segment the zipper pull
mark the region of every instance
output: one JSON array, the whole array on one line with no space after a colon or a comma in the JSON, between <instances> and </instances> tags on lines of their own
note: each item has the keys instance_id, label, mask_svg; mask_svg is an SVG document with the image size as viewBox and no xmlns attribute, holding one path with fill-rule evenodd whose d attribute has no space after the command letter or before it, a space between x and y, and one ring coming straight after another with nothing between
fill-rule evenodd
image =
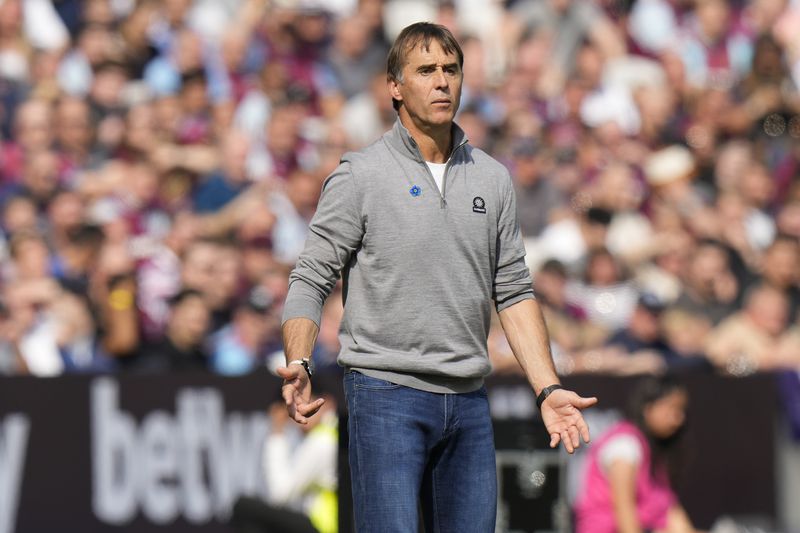
<instances>
[{"instance_id":1,"label":"zipper pull","mask_svg":"<svg viewBox=\"0 0 800 533\"><path fill-rule=\"evenodd\" d=\"M444 197L441 197L440 202L440 208L443 209L446 207L446 201Z\"/></svg>"}]
</instances>

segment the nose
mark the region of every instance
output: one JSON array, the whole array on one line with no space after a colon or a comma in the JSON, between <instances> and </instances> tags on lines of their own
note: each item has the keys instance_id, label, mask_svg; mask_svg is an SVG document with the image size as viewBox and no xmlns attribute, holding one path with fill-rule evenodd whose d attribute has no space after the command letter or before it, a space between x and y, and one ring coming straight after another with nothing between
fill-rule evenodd
<instances>
[{"instance_id":1,"label":"nose","mask_svg":"<svg viewBox=\"0 0 800 533\"><path fill-rule=\"evenodd\" d=\"M448 86L448 82L447 77L444 72L442 68L437 68L435 72L434 77L435 88L440 89L446 89Z\"/></svg>"}]
</instances>

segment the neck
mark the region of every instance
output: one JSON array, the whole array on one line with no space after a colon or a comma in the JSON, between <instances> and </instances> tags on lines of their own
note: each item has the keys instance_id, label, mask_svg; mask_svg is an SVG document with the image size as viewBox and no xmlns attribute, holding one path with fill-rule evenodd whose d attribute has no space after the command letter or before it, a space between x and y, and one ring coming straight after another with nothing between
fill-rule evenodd
<instances>
[{"instance_id":1,"label":"neck","mask_svg":"<svg viewBox=\"0 0 800 533\"><path fill-rule=\"evenodd\" d=\"M417 144L421 154L426 161L433 163L445 163L449 158L452 146L452 123L441 125L418 124L401 108L399 115L401 123L408 131Z\"/></svg>"}]
</instances>

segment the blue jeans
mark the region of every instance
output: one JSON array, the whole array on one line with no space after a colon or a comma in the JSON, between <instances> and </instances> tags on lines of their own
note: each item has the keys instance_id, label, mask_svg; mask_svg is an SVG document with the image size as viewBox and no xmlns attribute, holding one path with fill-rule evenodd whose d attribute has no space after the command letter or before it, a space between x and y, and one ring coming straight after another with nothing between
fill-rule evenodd
<instances>
[{"instance_id":1,"label":"blue jeans","mask_svg":"<svg viewBox=\"0 0 800 533\"><path fill-rule=\"evenodd\" d=\"M463 394L438 394L413 389L351 371L345 374L344 381L349 414L349 451L356 531L360 533L415 532L419 523L418 510L422 510L426 533L493 533L495 528L497 497L497 484L493 433L485 389Z\"/></svg>"}]
</instances>

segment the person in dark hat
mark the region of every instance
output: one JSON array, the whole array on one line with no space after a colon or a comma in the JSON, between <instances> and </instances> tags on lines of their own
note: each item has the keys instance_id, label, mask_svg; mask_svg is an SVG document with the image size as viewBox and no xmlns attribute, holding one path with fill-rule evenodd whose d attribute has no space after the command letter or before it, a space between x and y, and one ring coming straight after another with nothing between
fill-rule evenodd
<instances>
[{"instance_id":1,"label":"person in dark hat","mask_svg":"<svg viewBox=\"0 0 800 533\"><path fill-rule=\"evenodd\" d=\"M646 351L655 352L667 359L670 351L662 336L660 321L661 314L666 306L658 297L651 293L646 292L641 294L625 328L619 330L612 335L606 343L610 346L617 346L632 354Z\"/></svg>"}]
</instances>

